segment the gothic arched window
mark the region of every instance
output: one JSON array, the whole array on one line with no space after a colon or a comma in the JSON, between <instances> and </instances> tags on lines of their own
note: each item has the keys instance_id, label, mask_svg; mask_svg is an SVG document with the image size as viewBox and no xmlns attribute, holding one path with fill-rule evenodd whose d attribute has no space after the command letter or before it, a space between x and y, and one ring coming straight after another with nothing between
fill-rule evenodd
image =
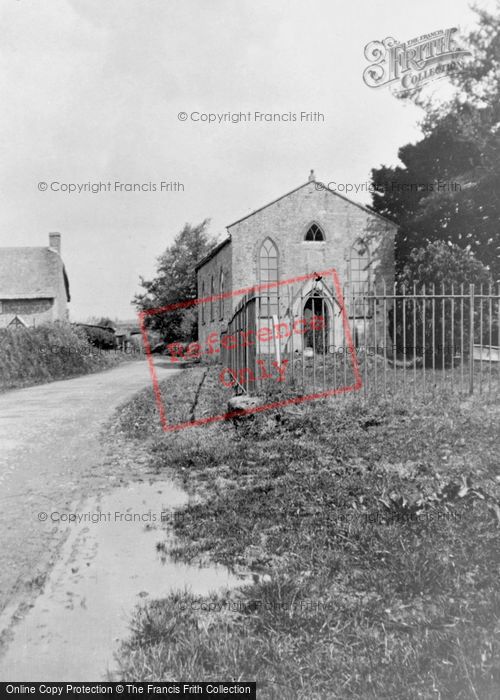
<instances>
[{"instance_id":1,"label":"gothic arched window","mask_svg":"<svg viewBox=\"0 0 500 700\"><path fill-rule=\"evenodd\" d=\"M371 263L369 250L367 244L359 238L353 245L350 250L349 265L349 275L350 291L353 301L353 316L361 316L365 313L369 313L369 307L368 300L364 299L364 295L370 294L371 274L370 264Z\"/></svg>"},{"instance_id":2,"label":"gothic arched window","mask_svg":"<svg viewBox=\"0 0 500 700\"><path fill-rule=\"evenodd\" d=\"M266 238L262 244L259 253L259 284L264 285L278 282L278 250L275 244L270 238ZM276 286L267 289L260 289L260 316L266 316L278 315L278 287Z\"/></svg>"},{"instance_id":3,"label":"gothic arched window","mask_svg":"<svg viewBox=\"0 0 500 700\"><path fill-rule=\"evenodd\" d=\"M224 315L224 300L223 295L225 290L224 287L224 273L221 267L220 273L219 286L219 295L220 293L219 302L219 319L223 321Z\"/></svg>"},{"instance_id":4,"label":"gothic arched window","mask_svg":"<svg viewBox=\"0 0 500 700\"><path fill-rule=\"evenodd\" d=\"M325 240L324 234L321 228L317 224L313 223L308 229L305 236L304 241L312 241L316 242Z\"/></svg>"}]
</instances>

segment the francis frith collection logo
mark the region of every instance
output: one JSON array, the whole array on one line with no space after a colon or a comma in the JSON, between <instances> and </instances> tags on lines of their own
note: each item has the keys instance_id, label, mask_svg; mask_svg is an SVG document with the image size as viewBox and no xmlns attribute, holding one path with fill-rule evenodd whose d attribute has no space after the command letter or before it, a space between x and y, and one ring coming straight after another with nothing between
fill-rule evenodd
<instances>
[{"instance_id":1,"label":"francis frith collection logo","mask_svg":"<svg viewBox=\"0 0 500 700\"><path fill-rule=\"evenodd\" d=\"M457 71L463 66L464 59L471 56L471 51L458 45L455 35L459 30L454 27L422 35L405 42L401 42L391 37L371 42L365 46L364 54L370 65L363 71L363 80L368 87L375 88L391 85L397 88L395 92L402 93L412 91L419 88L432 81Z\"/></svg>"}]
</instances>

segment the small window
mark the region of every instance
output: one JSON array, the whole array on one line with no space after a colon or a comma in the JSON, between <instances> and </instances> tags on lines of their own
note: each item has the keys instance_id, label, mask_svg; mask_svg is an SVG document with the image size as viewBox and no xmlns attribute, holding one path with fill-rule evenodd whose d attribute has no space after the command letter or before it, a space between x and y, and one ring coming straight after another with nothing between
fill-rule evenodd
<instances>
[{"instance_id":1,"label":"small window","mask_svg":"<svg viewBox=\"0 0 500 700\"><path fill-rule=\"evenodd\" d=\"M213 274L211 278L210 295L210 319L212 322L215 320L214 307L214 297L215 293L214 286L214 279Z\"/></svg>"},{"instance_id":2,"label":"small window","mask_svg":"<svg viewBox=\"0 0 500 700\"><path fill-rule=\"evenodd\" d=\"M325 240L323 232L321 228L316 224L312 224L307 231L305 238L305 241L312 241L316 242Z\"/></svg>"},{"instance_id":3,"label":"small window","mask_svg":"<svg viewBox=\"0 0 500 700\"><path fill-rule=\"evenodd\" d=\"M224 294L224 273L221 268L220 274L219 287L219 292L220 296L219 301L219 319L223 321L224 315L224 299L222 295Z\"/></svg>"},{"instance_id":4,"label":"small window","mask_svg":"<svg viewBox=\"0 0 500 700\"><path fill-rule=\"evenodd\" d=\"M206 303L202 302L201 307L201 320L202 324L205 324L205 304ZM201 289L201 298L204 299L205 295L205 282L203 281Z\"/></svg>"}]
</instances>

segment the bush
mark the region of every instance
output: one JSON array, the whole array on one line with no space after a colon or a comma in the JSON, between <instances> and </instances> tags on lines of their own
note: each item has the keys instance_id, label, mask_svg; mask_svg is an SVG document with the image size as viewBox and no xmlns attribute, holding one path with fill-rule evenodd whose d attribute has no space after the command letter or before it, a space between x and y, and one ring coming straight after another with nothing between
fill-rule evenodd
<instances>
[{"instance_id":1,"label":"bush","mask_svg":"<svg viewBox=\"0 0 500 700\"><path fill-rule=\"evenodd\" d=\"M109 354L93 346L84 331L67 323L54 323L32 328L6 329L0 330L0 391L15 387L31 385L100 370L116 364L122 356L116 354Z\"/></svg>"},{"instance_id":2,"label":"bush","mask_svg":"<svg viewBox=\"0 0 500 700\"><path fill-rule=\"evenodd\" d=\"M98 326L82 324L77 324L77 327L82 330L90 344L95 347L105 350L116 349L117 343L114 330L111 328L106 328Z\"/></svg>"}]
</instances>

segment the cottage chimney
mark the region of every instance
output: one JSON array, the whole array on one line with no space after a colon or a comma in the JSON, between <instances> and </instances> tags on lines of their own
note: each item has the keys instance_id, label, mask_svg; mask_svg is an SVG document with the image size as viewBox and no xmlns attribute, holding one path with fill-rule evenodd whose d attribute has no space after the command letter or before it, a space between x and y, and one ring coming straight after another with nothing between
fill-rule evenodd
<instances>
[{"instance_id":1,"label":"cottage chimney","mask_svg":"<svg viewBox=\"0 0 500 700\"><path fill-rule=\"evenodd\" d=\"M313 169L311 169L308 180L310 182L314 182L316 179L316 177Z\"/></svg>"},{"instance_id":2,"label":"cottage chimney","mask_svg":"<svg viewBox=\"0 0 500 700\"><path fill-rule=\"evenodd\" d=\"M56 232L51 232L53 233L49 233L49 247L53 249L59 253L60 255L61 251L61 234Z\"/></svg>"}]
</instances>

